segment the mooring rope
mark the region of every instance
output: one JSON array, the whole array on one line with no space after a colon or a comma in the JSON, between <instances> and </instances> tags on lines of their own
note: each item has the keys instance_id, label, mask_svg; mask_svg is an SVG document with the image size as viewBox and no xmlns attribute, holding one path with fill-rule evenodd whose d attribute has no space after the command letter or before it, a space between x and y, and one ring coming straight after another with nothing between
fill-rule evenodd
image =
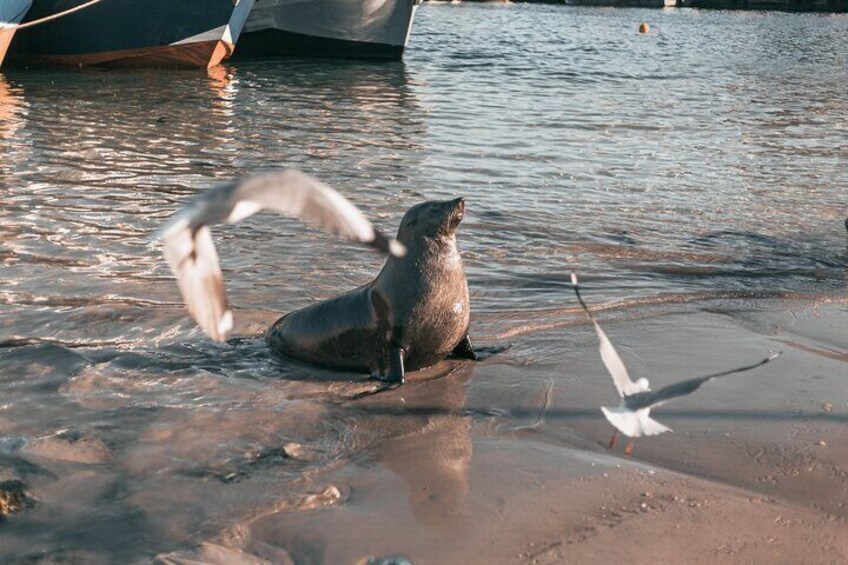
<instances>
[{"instance_id":1,"label":"mooring rope","mask_svg":"<svg viewBox=\"0 0 848 565\"><path fill-rule=\"evenodd\" d=\"M89 0L89 1L77 6L52 15L28 22L9 27L9 28L19 30L37 26L44 23L61 18L100 3L103 0Z\"/></svg>"}]
</instances>

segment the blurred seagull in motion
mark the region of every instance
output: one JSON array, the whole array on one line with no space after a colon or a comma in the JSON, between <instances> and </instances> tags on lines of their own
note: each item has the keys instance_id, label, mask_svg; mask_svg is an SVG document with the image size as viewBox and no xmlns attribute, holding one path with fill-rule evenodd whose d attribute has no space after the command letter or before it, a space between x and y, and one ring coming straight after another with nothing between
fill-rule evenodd
<instances>
[{"instance_id":1,"label":"blurred seagull in motion","mask_svg":"<svg viewBox=\"0 0 848 565\"><path fill-rule=\"evenodd\" d=\"M651 391L648 380L644 378L632 381L621 359L582 298L576 274L572 273L571 280L574 291L580 304L593 324L599 340L599 349L602 360L610 374L622 400L619 406L613 408L601 407L602 412L610 423L616 428L610 441L609 448L613 448L619 431L630 438L657 435L673 430L649 417L651 409L661 406L674 399L692 394L704 384L712 379L750 370L762 366L779 356L780 351L754 364L683 381L666 386L656 391ZM624 449L627 456L632 455L633 443L632 438Z\"/></svg>"},{"instance_id":2,"label":"blurred seagull in motion","mask_svg":"<svg viewBox=\"0 0 848 565\"><path fill-rule=\"evenodd\" d=\"M407 250L401 243L384 235L372 226L363 213L342 195L313 177L292 168L281 171L229 182L205 192L190 203L167 224L162 233L165 257L176 277L181 294L191 315L210 338L220 342L226 340L233 327L233 316L228 306L217 254L208 226L221 223L235 223L265 209L272 210L283 215L309 221L341 237L360 242L396 256L403 256Z\"/></svg>"}]
</instances>

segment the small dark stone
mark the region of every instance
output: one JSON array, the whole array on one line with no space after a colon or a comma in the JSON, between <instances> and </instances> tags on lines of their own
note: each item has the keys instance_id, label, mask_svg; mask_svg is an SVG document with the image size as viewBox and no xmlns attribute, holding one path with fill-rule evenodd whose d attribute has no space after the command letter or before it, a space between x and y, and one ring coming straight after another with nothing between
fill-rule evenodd
<instances>
[{"instance_id":1,"label":"small dark stone","mask_svg":"<svg viewBox=\"0 0 848 565\"><path fill-rule=\"evenodd\" d=\"M0 521L11 514L25 508L33 506L33 502L26 492L25 484L19 480L8 480L0 482Z\"/></svg>"},{"instance_id":2,"label":"small dark stone","mask_svg":"<svg viewBox=\"0 0 848 565\"><path fill-rule=\"evenodd\" d=\"M413 565L413 563L408 559L402 556L394 555L396 556L378 557L370 557L367 561L367 565Z\"/></svg>"}]
</instances>

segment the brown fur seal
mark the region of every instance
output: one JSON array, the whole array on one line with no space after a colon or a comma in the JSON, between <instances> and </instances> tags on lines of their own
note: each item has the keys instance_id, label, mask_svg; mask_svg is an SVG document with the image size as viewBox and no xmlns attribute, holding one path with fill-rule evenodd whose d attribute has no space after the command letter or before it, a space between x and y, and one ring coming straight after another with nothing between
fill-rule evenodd
<instances>
[{"instance_id":1,"label":"brown fur seal","mask_svg":"<svg viewBox=\"0 0 848 565\"><path fill-rule=\"evenodd\" d=\"M452 354L464 358L477 359L468 337L469 315L469 292L456 240L456 232L465 210L464 200L460 198L450 201L421 203L408 210L401 221L397 238L408 249L404 257L390 256L379 275L368 284L336 297L288 314L277 321L266 333L270 347L288 356L331 368L368 372L380 380L403 383L405 370L415 370L432 365Z\"/></svg>"}]
</instances>

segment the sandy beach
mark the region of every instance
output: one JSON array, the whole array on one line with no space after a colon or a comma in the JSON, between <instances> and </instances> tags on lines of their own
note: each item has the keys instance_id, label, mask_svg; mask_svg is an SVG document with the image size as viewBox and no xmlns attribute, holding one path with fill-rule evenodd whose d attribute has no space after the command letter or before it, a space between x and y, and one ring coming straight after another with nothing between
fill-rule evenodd
<instances>
[{"instance_id":1,"label":"sandy beach","mask_svg":"<svg viewBox=\"0 0 848 565\"><path fill-rule=\"evenodd\" d=\"M781 347L786 357L762 371L714 383L694 397L657 412L657 417L675 429L675 434L639 440L632 460L605 448L610 428L593 405L608 402L613 389L597 363L590 333L580 326L534 338L571 343L564 359L552 361L550 382L537 372L538 394L514 395L510 384L522 379L521 348L475 367L463 364L444 369L444 376L420 376L402 390L371 396L350 405L358 428L380 437L349 462L315 475L306 491L318 493L334 487L341 495L317 502L323 509L304 512L273 508L242 523L214 542L274 561L280 556L266 551L283 548L294 563L364 562L368 556L406 555L415 563L581 563L628 562L838 563L847 559L848 446L844 435L848 406L845 397L846 303L814 305L775 301L719 311L716 304L699 304L696 312L675 312L659 317L623 321L610 331L627 343L658 382L684 372L709 372L717 360L733 366L762 348ZM198 555L215 555L207 546Z\"/></svg>"},{"instance_id":2,"label":"sandy beach","mask_svg":"<svg viewBox=\"0 0 848 565\"><path fill-rule=\"evenodd\" d=\"M56 389L67 411L85 410L102 422L81 435L59 433L32 441L15 453L4 455L2 478L23 480L39 505L4 523L4 554L27 560L107 563L127 553L109 543L110 531L132 522L138 538L165 563L366 563L369 558L400 555L415 563L587 563L620 562L837 563L847 560L846 526L848 491L848 402L845 398L847 303L768 299L695 302L647 312L639 308L607 309L607 330L635 375L651 375L656 385L742 363L779 348L784 356L761 370L708 383L699 393L656 411L656 418L675 430L672 434L637 440L632 459L606 447L611 429L596 406L615 403L615 391L598 358L594 335L579 316L556 328L513 337L511 350L478 363L451 361L416 374L402 389L361 396L374 386L363 379L305 370L295 399L285 381L231 381L198 371L162 375L174 401L168 408L145 414L145 394L127 368L139 369L130 353L93 365L79 354L54 346L36 346L42 364L28 385ZM95 523L85 516L98 500L112 500L115 523L102 514ZM32 533L57 520L65 531L43 530L45 547L62 538L61 549L40 550ZM28 431L6 417L0 424L3 437L26 436ZM201 402L219 395L229 397L224 408ZM526 351L548 352L543 360L526 356ZM498 336L481 336L481 343L499 342Z\"/></svg>"}]
</instances>

